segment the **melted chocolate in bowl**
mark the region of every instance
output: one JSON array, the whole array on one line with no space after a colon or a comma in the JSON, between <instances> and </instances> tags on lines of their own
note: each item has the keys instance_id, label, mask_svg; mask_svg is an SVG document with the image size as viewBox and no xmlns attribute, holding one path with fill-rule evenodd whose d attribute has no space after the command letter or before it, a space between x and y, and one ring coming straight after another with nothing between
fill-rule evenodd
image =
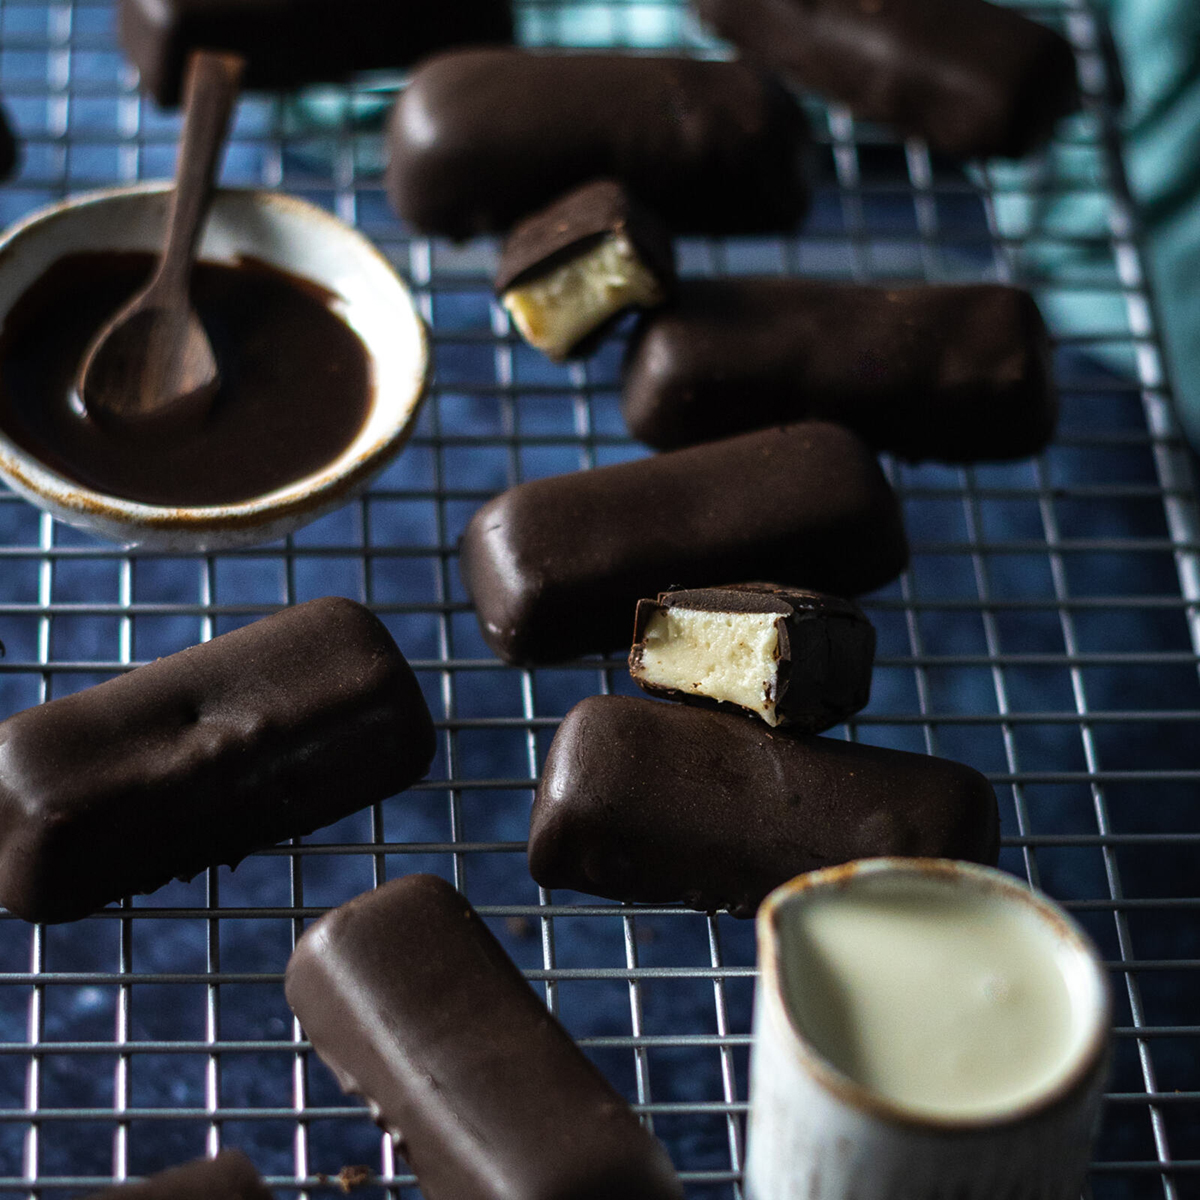
<instances>
[{"instance_id":1,"label":"melted chocolate in bowl","mask_svg":"<svg viewBox=\"0 0 1200 1200\"><path fill-rule=\"evenodd\" d=\"M197 262L191 284L192 300L214 347L222 382L206 424L196 433L149 442L110 432L75 411L70 399L80 364L93 335L148 279L157 259L148 252L105 252L72 253L56 261L15 303L0 333L0 428L14 442L59 473L100 492L138 502L172 507L225 505L250 500L313 474L335 460L355 439L369 415L374 391L370 358L359 337L329 306L334 294L313 283L246 257L233 264Z\"/></svg>"}]
</instances>

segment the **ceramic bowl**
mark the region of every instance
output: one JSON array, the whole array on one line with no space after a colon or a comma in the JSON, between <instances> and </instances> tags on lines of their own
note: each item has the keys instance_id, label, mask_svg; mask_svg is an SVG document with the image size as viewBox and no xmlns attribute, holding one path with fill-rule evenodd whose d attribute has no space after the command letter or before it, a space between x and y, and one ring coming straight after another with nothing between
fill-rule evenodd
<instances>
[{"instance_id":1,"label":"ceramic bowl","mask_svg":"<svg viewBox=\"0 0 1200 1200\"><path fill-rule=\"evenodd\" d=\"M401 448L413 430L429 377L429 338L408 289L385 258L365 237L323 210L291 196L266 191L221 190L215 198L200 249L201 259L230 262L246 254L319 285L339 297L332 305L363 342L371 362L375 390L368 419L354 441L323 469L259 497L227 505L174 507L135 502L96 491L54 471L0 432L0 476L18 493L61 520L110 540L150 549L209 551L273 540L330 511L361 491ZM109 189L72 197L27 217L0 236L0 323L27 288L59 257L86 250L158 251L165 227L171 185L164 182Z\"/></svg>"}]
</instances>

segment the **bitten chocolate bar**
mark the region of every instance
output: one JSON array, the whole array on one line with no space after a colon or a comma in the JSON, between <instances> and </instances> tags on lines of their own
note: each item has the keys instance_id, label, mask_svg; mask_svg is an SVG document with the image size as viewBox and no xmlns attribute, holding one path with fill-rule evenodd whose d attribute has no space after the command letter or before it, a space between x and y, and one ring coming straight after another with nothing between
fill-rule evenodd
<instances>
[{"instance_id":1,"label":"bitten chocolate bar","mask_svg":"<svg viewBox=\"0 0 1200 1200\"><path fill-rule=\"evenodd\" d=\"M833 420L853 428L871 447L914 461L933 459L954 462L1012 459L1040 452L1053 436L1058 413L1047 329L1029 293L1001 285L876 287L793 279L759 278L681 281L672 304L643 319L626 359L622 408L631 433L648 444L663 450L806 417Z\"/></svg>"},{"instance_id":2,"label":"bitten chocolate bar","mask_svg":"<svg viewBox=\"0 0 1200 1200\"><path fill-rule=\"evenodd\" d=\"M808 129L796 103L775 80L744 63L610 54L547 54L500 48L445 53L421 65L395 107L388 134L387 192L394 208L414 229L459 238L505 230L580 184L601 177L617 179L676 232L753 232L794 227L807 205L807 190L800 173Z\"/></svg>"},{"instance_id":3,"label":"bitten chocolate bar","mask_svg":"<svg viewBox=\"0 0 1200 1200\"><path fill-rule=\"evenodd\" d=\"M487 643L500 658L511 663L543 664L628 645L638 600L675 586L696 587L761 577L841 595L858 595L892 581L906 565L908 551L898 502L869 449L848 429L821 422L800 422L631 462L524 483L501 493L474 514L460 546L460 569Z\"/></svg>"},{"instance_id":4,"label":"bitten chocolate bar","mask_svg":"<svg viewBox=\"0 0 1200 1200\"><path fill-rule=\"evenodd\" d=\"M118 31L122 48L139 69L142 87L162 105L175 105L179 100L185 63L191 50L202 49L236 52L248 60L243 86L253 89L286 89L308 83L340 80L358 71L406 66L431 53L454 45L512 41L511 0L204 0L118 0Z\"/></svg>"},{"instance_id":5,"label":"bitten chocolate bar","mask_svg":"<svg viewBox=\"0 0 1200 1200\"><path fill-rule=\"evenodd\" d=\"M868 703L875 647L875 630L855 603L820 593L762 583L747 583L715 588L670 591L638 602L629 666L632 677L649 695L727 709L735 707L758 716L770 726L785 726L811 734L825 730L863 708Z\"/></svg>"},{"instance_id":6,"label":"bitten chocolate bar","mask_svg":"<svg viewBox=\"0 0 1200 1200\"><path fill-rule=\"evenodd\" d=\"M151 892L174 877L187 878L215 864L235 865L250 852L325 825L404 789L426 774L436 748L432 721L415 676L382 623L362 605L331 596L294 607L86 690L27 710L0 723L0 901L25 920L58 922L76 919L128 894Z\"/></svg>"},{"instance_id":7,"label":"bitten chocolate bar","mask_svg":"<svg viewBox=\"0 0 1200 1200\"><path fill-rule=\"evenodd\" d=\"M307 1036L346 1092L362 1096L417 1176L424 1197L435 1200L680 1200L682 1191L667 1154L554 1019L465 898L439 877L419 874L397 879L328 913L303 935L287 967L285 993Z\"/></svg>"},{"instance_id":8,"label":"bitten chocolate bar","mask_svg":"<svg viewBox=\"0 0 1200 1200\"><path fill-rule=\"evenodd\" d=\"M998 813L995 792L981 774L957 762L833 739L778 732L737 714L616 696L594 696L579 703L567 714L551 745L532 811L529 845L530 874L542 887L571 889L622 901L679 902L703 911L729 910L736 916L750 916L771 889L803 872L860 858L888 855L955 858L994 864L998 855Z\"/></svg>"},{"instance_id":9,"label":"bitten chocolate bar","mask_svg":"<svg viewBox=\"0 0 1200 1200\"><path fill-rule=\"evenodd\" d=\"M718 33L806 87L845 104L859 117L893 125L903 133L925 138L934 150L955 157L999 155L1019 158L1049 139L1058 120L1078 108L1079 99L1074 56L1068 43L1058 34L1003 6L974 0L692 0L697 11Z\"/></svg>"},{"instance_id":10,"label":"bitten chocolate bar","mask_svg":"<svg viewBox=\"0 0 1200 1200\"><path fill-rule=\"evenodd\" d=\"M524 339L556 361L565 358L619 314L631 308L652 308L664 302L674 281L674 255L670 233L652 213L634 200L619 182L599 179L579 187L516 226L504 243L494 287Z\"/></svg>"},{"instance_id":11,"label":"bitten chocolate bar","mask_svg":"<svg viewBox=\"0 0 1200 1200\"><path fill-rule=\"evenodd\" d=\"M273 1200L272 1193L267 1189L250 1160L239 1150L225 1150L212 1159L203 1159L161 1172L143 1181L107 1189L92 1196L89 1200Z\"/></svg>"}]
</instances>

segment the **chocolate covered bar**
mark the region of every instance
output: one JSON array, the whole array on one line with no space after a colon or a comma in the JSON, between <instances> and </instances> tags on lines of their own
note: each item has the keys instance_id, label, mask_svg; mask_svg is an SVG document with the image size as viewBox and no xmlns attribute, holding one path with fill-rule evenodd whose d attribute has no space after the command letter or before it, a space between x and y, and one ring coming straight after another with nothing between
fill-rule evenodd
<instances>
[{"instance_id":1,"label":"chocolate covered bar","mask_svg":"<svg viewBox=\"0 0 1200 1200\"><path fill-rule=\"evenodd\" d=\"M440 877L417 874L395 880L328 913L302 936L286 969L285 995L308 1036L345 1091L363 1097L416 1175L426 1200L680 1200L682 1192L667 1154L554 1019L465 898Z\"/></svg>"},{"instance_id":2,"label":"chocolate covered bar","mask_svg":"<svg viewBox=\"0 0 1200 1200\"><path fill-rule=\"evenodd\" d=\"M59 922L80 918L125 895L152 891L174 877L187 878L212 865L235 865L253 850L309 832L402 790L426 774L436 748L433 724L415 676L382 623L361 604L330 596L297 606L73 695L19 713L0 724L0 902L25 920Z\"/></svg>"},{"instance_id":3,"label":"chocolate covered bar","mask_svg":"<svg viewBox=\"0 0 1200 1200\"><path fill-rule=\"evenodd\" d=\"M934 150L955 157L999 155L1019 158L1049 139L1058 120L1078 108L1079 98L1074 57L1069 44L1058 34L1005 7L980 0L692 0L699 15L720 34L806 87L847 105L856 116L893 125L903 134L924 137Z\"/></svg>"},{"instance_id":4,"label":"chocolate covered bar","mask_svg":"<svg viewBox=\"0 0 1200 1200\"><path fill-rule=\"evenodd\" d=\"M807 140L807 126L793 98L773 79L744 63L608 54L532 53L505 47L442 54L421 65L395 107L388 134L387 192L395 211L416 230L459 238L505 230L574 187L601 176L618 180L677 232L751 232L793 227L804 211L808 194L801 175L801 151Z\"/></svg>"},{"instance_id":5,"label":"chocolate covered bar","mask_svg":"<svg viewBox=\"0 0 1200 1200\"><path fill-rule=\"evenodd\" d=\"M670 591L638 602L629 664L631 676L649 695L727 709L734 707L758 716L770 726L785 726L811 734L825 730L863 708L869 700L876 631L857 604L826 594L762 583L747 583L714 588Z\"/></svg>"},{"instance_id":6,"label":"chocolate covered bar","mask_svg":"<svg viewBox=\"0 0 1200 1200\"><path fill-rule=\"evenodd\" d=\"M516 226L504 242L494 287L525 340L555 360L563 360L616 316L632 307L649 308L663 303L674 280L674 256L670 233L652 213L634 200L619 182L599 179L579 187Z\"/></svg>"},{"instance_id":7,"label":"chocolate covered bar","mask_svg":"<svg viewBox=\"0 0 1200 1200\"><path fill-rule=\"evenodd\" d=\"M616 696L594 696L573 707L554 736L530 816L529 865L533 879L546 888L567 888L622 901L678 902L703 911L729 910L736 916L750 916L771 889L803 872L860 858L888 855L957 858L994 865L998 855L998 811L994 790L981 774L957 762L833 739L779 732L737 714Z\"/></svg>"},{"instance_id":8,"label":"chocolate covered bar","mask_svg":"<svg viewBox=\"0 0 1200 1200\"><path fill-rule=\"evenodd\" d=\"M478 510L465 530L460 549L460 569L486 641L499 658L511 663L544 664L628 644L638 600L673 586L696 587L762 577L848 596L870 591L896 578L908 560L899 504L870 451L848 430L824 422L801 422L617 465L524 483L505 491Z\"/></svg>"},{"instance_id":9,"label":"chocolate covered bar","mask_svg":"<svg viewBox=\"0 0 1200 1200\"><path fill-rule=\"evenodd\" d=\"M454 45L512 41L511 0L271 0L118 0L118 35L124 51L139 69L142 88L164 106L178 103L187 55L196 48L236 52L248 60L242 86L253 89L283 89L314 82L338 81L358 71L406 66L431 53Z\"/></svg>"},{"instance_id":10,"label":"chocolate covered bar","mask_svg":"<svg viewBox=\"0 0 1200 1200\"><path fill-rule=\"evenodd\" d=\"M89 1200L272 1200L272 1193L267 1189L249 1158L238 1150L224 1150L212 1159L203 1159L161 1172L143 1181L110 1188L93 1195Z\"/></svg>"},{"instance_id":11,"label":"chocolate covered bar","mask_svg":"<svg viewBox=\"0 0 1200 1200\"><path fill-rule=\"evenodd\" d=\"M837 421L854 429L870 446L915 461L927 459L962 462L1019 458L1042 450L1053 435L1058 414L1047 330L1033 298L1024 290L998 285L877 287L784 278L681 281L673 304L644 318L626 356L622 409L632 435L659 449L673 448L782 422L814 417Z\"/></svg>"}]
</instances>

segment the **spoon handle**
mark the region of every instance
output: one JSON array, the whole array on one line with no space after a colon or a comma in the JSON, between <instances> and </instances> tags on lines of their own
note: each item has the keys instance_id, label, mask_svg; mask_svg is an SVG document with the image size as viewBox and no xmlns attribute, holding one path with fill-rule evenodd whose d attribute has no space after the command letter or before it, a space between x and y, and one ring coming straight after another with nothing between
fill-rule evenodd
<instances>
[{"instance_id":1,"label":"spoon handle","mask_svg":"<svg viewBox=\"0 0 1200 1200\"><path fill-rule=\"evenodd\" d=\"M171 203L166 244L154 282L155 290L167 290L186 297L195 250L216 182L217 159L223 144L238 93L245 60L239 55L200 51L193 54L189 61L184 102L185 119L179 146L175 187Z\"/></svg>"}]
</instances>

